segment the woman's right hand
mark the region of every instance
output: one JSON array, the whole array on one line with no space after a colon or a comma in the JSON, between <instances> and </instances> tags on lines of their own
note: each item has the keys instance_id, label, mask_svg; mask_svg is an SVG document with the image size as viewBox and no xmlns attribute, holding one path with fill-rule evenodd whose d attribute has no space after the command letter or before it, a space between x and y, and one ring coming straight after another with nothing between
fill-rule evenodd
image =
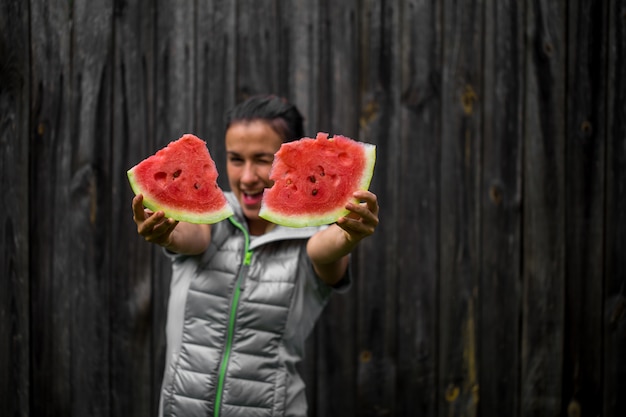
<instances>
[{"instance_id":1,"label":"woman's right hand","mask_svg":"<svg viewBox=\"0 0 626 417\"><path fill-rule=\"evenodd\" d=\"M171 235L173 231L178 224L178 221L166 217L162 211L153 212L143 207L143 194L138 194L133 199L132 203L133 215L133 219L137 226L137 231L139 235L143 237L146 241L157 244L164 247L168 247L171 243Z\"/></svg>"}]
</instances>

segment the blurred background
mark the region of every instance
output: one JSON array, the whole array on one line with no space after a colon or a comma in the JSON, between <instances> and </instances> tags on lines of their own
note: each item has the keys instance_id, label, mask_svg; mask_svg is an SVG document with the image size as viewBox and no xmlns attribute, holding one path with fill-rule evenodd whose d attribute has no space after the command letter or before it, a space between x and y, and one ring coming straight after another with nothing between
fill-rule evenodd
<instances>
[{"instance_id":1,"label":"blurred background","mask_svg":"<svg viewBox=\"0 0 626 417\"><path fill-rule=\"evenodd\" d=\"M354 284L349 293L334 296L309 342L304 364L311 417L382 416L608 416L626 416L626 15L625 0L467 0L309 0L2 0L0 9L0 402L3 416L155 416L164 355L164 321L170 274L169 260L136 234L126 170L186 132L205 139L226 184L223 142L225 110L251 94L274 93L292 100L305 115L307 136L323 131L377 144L377 163L371 189L379 196L381 227L353 255Z\"/></svg>"}]
</instances>

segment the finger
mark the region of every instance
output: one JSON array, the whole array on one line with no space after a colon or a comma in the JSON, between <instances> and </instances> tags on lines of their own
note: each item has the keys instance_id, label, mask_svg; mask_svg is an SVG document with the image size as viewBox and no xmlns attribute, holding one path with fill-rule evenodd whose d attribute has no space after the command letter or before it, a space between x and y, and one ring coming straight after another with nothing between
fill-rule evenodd
<instances>
[{"instance_id":1,"label":"finger","mask_svg":"<svg viewBox=\"0 0 626 417\"><path fill-rule=\"evenodd\" d=\"M145 230L150 232L154 229L159 227L163 223L167 221L167 220L163 211L158 211L151 214L146 210L146 214L144 222L143 221L143 226Z\"/></svg>"},{"instance_id":2,"label":"finger","mask_svg":"<svg viewBox=\"0 0 626 417\"><path fill-rule=\"evenodd\" d=\"M144 217L144 221L137 223L137 230L140 235L147 239L152 235L155 234L155 229L158 229L159 225L164 222L165 217L163 212L157 212L151 215L147 213Z\"/></svg>"},{"instance_id":3,"label":"finger","mask_svg":"<svg viewBox=\"0 0 626 417\"><path fill-rule=\"evenodd\" d=\"M367 206L371 212L377 215L379 210L379 204L378 206L377 196L373 193L367 190L360 190L353 193L353 197L360 201L365 202Z\"/></svg>"},{"instance_id":4,"label":"finger","mask_svg":"<svg viewBox=\"0 0 626 417\"><path fill-rule=\"evenodd\" d=\"M135 222L141 222L146 219L144 218L146 217L144 212L143 201L143 196L142 194L138 194L133 198L132 203L133 214Z\"/></svg>"},{"instance_id":5,"label":"finger","mask_svg":"<svg viewBox=\"0 0 626 417\"><path fill-rule=\"evenodd\" d=\"M350 202L346 205L346 209L348 209L351 213L347 217L352 219L356 219L360 218L364 222L376 225L378 223L378 219L377 215L374 211L378 212L376 206L373 212L368 203L364 203L356 204Z\"/></svg>"},{"instance_id":6,"label":"finger","mask_svg":"<svg viewBox=\"0 0 626 417\"><path fill-rule=\"evenodd\" d=\"M165 220L152 229L152 233L150 235L146 236L146 240L157 243L167 243L169 236L177 225L178 221L170 218Z\"/></svg>"},{"instance_id":7,"label":"finger","mask_svg":"<svg viewBox=\"0 0 626 417\"><path fill-rule=\"evenodd\" d=\"M367 223L362 222L360 219L354 219L346 216L341 218L337 220L337 225L345 231L354 240L359 240L374 233L375 229L375 224Z\"/></svg>"}]
</instances>

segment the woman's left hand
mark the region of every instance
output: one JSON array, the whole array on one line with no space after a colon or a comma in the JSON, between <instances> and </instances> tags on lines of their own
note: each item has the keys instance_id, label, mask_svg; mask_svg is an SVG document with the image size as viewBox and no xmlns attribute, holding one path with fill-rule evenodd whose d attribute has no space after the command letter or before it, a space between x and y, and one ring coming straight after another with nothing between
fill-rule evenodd
<instances>
[{"instance_id":1,"label":"woman's left hand","mask_svg":"<svg viewBox=\"0 0 626 417\"><path fill-rule=\"evenodd\" d=\"M352 243L356 243L364 238L373 234L379 223L379 207L376 195L369 191L357 191L352 195L361 202L357 204L350 202L345 206L350 212L347 216L339 218L336 224L345 231L347 239Z\"/></svg>"}]
</instances>

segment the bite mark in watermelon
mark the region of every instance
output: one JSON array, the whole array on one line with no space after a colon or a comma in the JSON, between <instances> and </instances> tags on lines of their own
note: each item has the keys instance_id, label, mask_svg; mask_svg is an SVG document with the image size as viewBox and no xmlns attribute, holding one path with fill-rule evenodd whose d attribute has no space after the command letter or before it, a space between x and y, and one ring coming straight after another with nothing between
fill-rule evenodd
<instances>
[{"instance_id":1,"label":"bite mark in watermelon","mask_svg":"<svg viewBox=\"0 0 626 417\"><path fill-rule=\"evenodd\" d=\"M165 147L127 171L129 182L135 194L143 194L143 204L152 211L163 211L166 217L193 223L216 223L234 214L217 182L218 172L204 141L191 134L185 134L179 139L170 143Z\"/></svg>"},{"instance_id":2,"label":"bite mark in watermelon","mask_svg":"<svg viewBox=\"0 0 626 417\"><path fill-rule=\"evenodd\" d=\"M374 145L356 141L344 136L339 135L329 138L329 134L320 132L316 138L304 138L297 141L282 144L275 156L269 178L275 182L271 188L265 189L259 216L274 223L292 227L318 226L332 223L349 212L344 206L351 201L356 202L353 196L354 191L368 189L373 173L376 158Z\"/></svg>"}]
</instances>

